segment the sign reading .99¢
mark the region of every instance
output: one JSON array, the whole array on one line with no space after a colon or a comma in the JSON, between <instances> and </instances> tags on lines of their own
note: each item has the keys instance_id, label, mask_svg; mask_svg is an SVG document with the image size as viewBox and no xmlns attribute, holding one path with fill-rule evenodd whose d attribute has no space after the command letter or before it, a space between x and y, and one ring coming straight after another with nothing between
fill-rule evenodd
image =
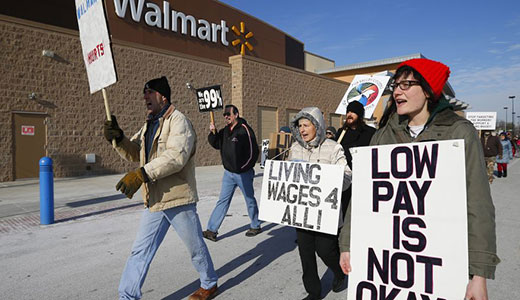
<instances>
[{"instance_id":1,"label":"sign reading .99\u00a2","mask_svg":"<svg viewBox=\"0 0 520 300\"><path fill-rule=\"evenodd\" d=\"M212 111L216 109L223 109L223 104L222 95L220 85L205 87L196 90L199 112Z\"/></svg>"}]
</instances>

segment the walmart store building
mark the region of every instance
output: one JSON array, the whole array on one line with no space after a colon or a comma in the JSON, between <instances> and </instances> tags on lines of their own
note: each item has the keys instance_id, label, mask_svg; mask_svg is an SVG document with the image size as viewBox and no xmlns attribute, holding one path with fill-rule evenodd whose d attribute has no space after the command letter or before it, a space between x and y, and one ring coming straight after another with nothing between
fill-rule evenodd
<instances>
[{"instance_id":1,"label":"walmart store building","mask_svg":"<svg viewBox=\"0 0 520 300\"><path fill-rule=\"evenodd\" d=\"M319 106L330 124L339 125L339 117L333 113L349 84L336 69L333 61L305 51L302 42L250 15L215 0L105 0L106 16L112 40L112 50L119 82L107 88L111 112L117 116L120 125L127 135L135 133L145 121L145 107L142 95L144 83L152 78L167 76L172 89L172 103L192 120L198 136L196 161L198 166L221 164L219 154L206 143L210 115L199 112L194 92L186 88L187 82L197 88L221 84L224 104L234 104L256 132L258 140L264 139L284 125L304 106ZM121 159L102 136L102 125L105 119L105 110L101 93L90 94L79 38L75 1L48 0L44 1L18 0L4 2L0 7L0 120L1 124L0 163L0 181L38 177L38 159L44 155L53 158L56 177L78 176L124 172L136 166ZM216 114L217 128L225 125L218 110Z\"/></svg>"}]
</instances>

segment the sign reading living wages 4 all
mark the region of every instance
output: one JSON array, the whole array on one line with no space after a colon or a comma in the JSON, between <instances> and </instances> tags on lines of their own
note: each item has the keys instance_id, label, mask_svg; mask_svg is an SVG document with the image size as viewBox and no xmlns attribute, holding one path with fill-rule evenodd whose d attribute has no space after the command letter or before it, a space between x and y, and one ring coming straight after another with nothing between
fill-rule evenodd
<instances>
[{"instance_id":1,"label":"sign reading living wages 4 all","mask_svg":"<svg viewBox=\"0 0 520 300\"><path fill-rule=\"evenodd\" d=\"M75 0L76 8L76 14L79 30L83 56L87 72L91 94L92 94L116 82L117 80L112 54L110 40L105 16L103 0Z\"/></svg>"},{"instance_id":2,"label":"sign reading living wages 4 all","mask_svg":"<svg viewBox=\"0 0 520 300\"><path fill-rule=\"evenodd\" d=\"M223 108L222 94L220 85L216 85L208 87L201 88L196 90L196 94L198 103L199 112L205 112Z\"/></svg>"},{"instance_id":3,"label":"sign reading living wages 4 all","mask_svg":"<svg viewBox=\"0 0 520 300\"><path fill-rule=\"evenodd\" d=\"M330 234L337 234L340 211L344 169L344 165L333 165L303 162L267 160L265 164L259 213L259 219L270 222Z\"/></svg>"},{"instance_id":4,"label":"sign reading living wages 4 all","mask_svg":"<svg viewBox=\"0 0 520 300\"><path fill-rule=\"evenodd\" d=\"M467 219L464 140L450 140L446 141L403 144L356 148L352 151L353 163L351 238L351 261L352 271L349 276L348 299L391 299L406 300L411 299L434 300L463 299L468 279Z\"/></svg>"},{"instance_id":5,"label":"sign reading living wages 4 all","mask_svg":"<svg viewBox=\"0 0 520 300\"><path fill-rule=\"evenodd\" d=\"M356 75L347 90L338 106L335 113L338 114L345 115L348 104L354 101L359 101L365 107L365 118L370 119L383 93L390 78L390 76L380 76L360 75Z\"/></svg>"},{"instance_id":6,"label":"sign reading living wages 4 all","mask_svg":"<svg viewBox=\"0 0 520 300\"><path fill-rule=\"evenodd\" d=\"M466 112L465 115L466 119L467 119L472 122L472 123L477 130L495 130L496 128L496 112Z\"/></svg>"}]
</instances>

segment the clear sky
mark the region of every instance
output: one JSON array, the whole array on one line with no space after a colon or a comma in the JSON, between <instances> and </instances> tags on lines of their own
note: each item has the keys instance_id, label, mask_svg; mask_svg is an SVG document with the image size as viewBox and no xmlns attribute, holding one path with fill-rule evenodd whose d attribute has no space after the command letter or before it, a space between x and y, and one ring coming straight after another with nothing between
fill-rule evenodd
<instances>
[{"instance_id":1,"label":"clear sky","mask_svg":"<svg viewBox=\"0 0 520 300\"><path fill-rule=\"evenodd\" d=\"M470 111L498 111L498 119L505 119L505 111L502 107L508 106L508 121L511 122L511 101L508 97L515 94L515 111L520 117L520 0L423 0L386 1L380 0L353 1L349 0L320 1L300 0L224 0L224 2L262 20L285 32L304 43L306 50L333 60L339 66L418 53L430 59L441 61L450 67L451 73L449 80L456 93L457 98L471 105ZM517 116L514 123L519 124L520 120Z\"/></svg>"}]
</instances>

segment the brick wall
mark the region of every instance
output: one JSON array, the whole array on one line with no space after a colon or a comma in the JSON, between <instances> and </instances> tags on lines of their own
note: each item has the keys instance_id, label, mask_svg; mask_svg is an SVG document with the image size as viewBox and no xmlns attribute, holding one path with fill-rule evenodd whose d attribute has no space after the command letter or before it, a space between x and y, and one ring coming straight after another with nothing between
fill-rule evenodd
<instances>
[{"instance_id":1,"label":"brick wall","mask_svg":"<svg viewBox=\"0 0 520 300\"><path fill-rule=\"evenodd\" d=\"M2 16L0 20L0 70L3 76L0 85L0 181L14 180L13 162L13 111L42 112L47 114L47 154L54 160L55 177L63 177L125 172L137 166L120 158L102 136L102 125L106 116L101 92L90 95L78 34L74 31ZM172 91L172 103L192 120L198 136L196 161L198 165L220 164L219 152L210 148L206 140L209 123L209 114L199 114L195 101L195 95L186 88L186 82L191 82L194 87L222 84L224 101L231 101L231 73L229 64L196 59L171 53L140 49L114 41L113 51L119 81L107 89L110 107L126 135L132 135L144 123L145 109L142 93L144 83L149 79L165 75L169 80ZM96 153L96 163L87 165L85 161L85 153ZM44 49L55 51L57 59L41 56ZM28 96L32 92L36 93L38 99L30 100ZM217 125L222 126L221 119L217 118Z\"/></svg>"},{"instance_id":2,"label":"brick wall","mask_svg":"<svg viewBox=\"0 0 520 300\"><path fill-rule=\"evenodd\" d=\"M242 115L255 130L259 131L260 121L258 117L258 106L276 107L278 115L278 128L286 125L287 109L294 109L299 110L304 107L317 106L324 114L327 123L329 118L329 113L333 113L348 87L347 83L323 76L248 56L231 56L229 60L231 65L233 94L233 101L241 111Z\"/></svg>"},{"instance_id":3,"label":"brick wall","mask_svg":"<svg viewBox=\"0 0 520 300\"><path fill-rule=\"evenodd\" d=\"M14 180L13 111L47 113L47 154L54 160L55 177L65 177L125 172L138 166L120 158L102 135L102 125L106 117L102 93L90 95L85 67L82 58L78 32L70 30L0 15L0 71L2 75L0 86L0 181ZM126 135L132 135L143 123L145 116L145 107L142 98L142 87L147 80L164 75L168 78L172 91L172 103L192 120L198 136L196 165L212 165L221 163L219 153L207 144L209 113L198 113L194 94L185 87L189 81L195 88L217 84L222 85L224 103L234 103L254 129L259 131L258 106L278 107L279 126L285 125L286 109L300 109L306 106L317 106L327 115L333 111L347 88L345 83L301 70L247 56L231 56L228 64L150 48L142 45L130 45L114 40L113 51L119 81L107 89L111 112L115 115ZM85 153L96 153L96 163L88 165L85 161ZM43 49L54 51L57 55L54 59L42 56ZM223 128L221 112L216 111L217 128ZM28 95L34 92L38 97L34 100L29 99Z\"/></svg>"}]
</instances>

